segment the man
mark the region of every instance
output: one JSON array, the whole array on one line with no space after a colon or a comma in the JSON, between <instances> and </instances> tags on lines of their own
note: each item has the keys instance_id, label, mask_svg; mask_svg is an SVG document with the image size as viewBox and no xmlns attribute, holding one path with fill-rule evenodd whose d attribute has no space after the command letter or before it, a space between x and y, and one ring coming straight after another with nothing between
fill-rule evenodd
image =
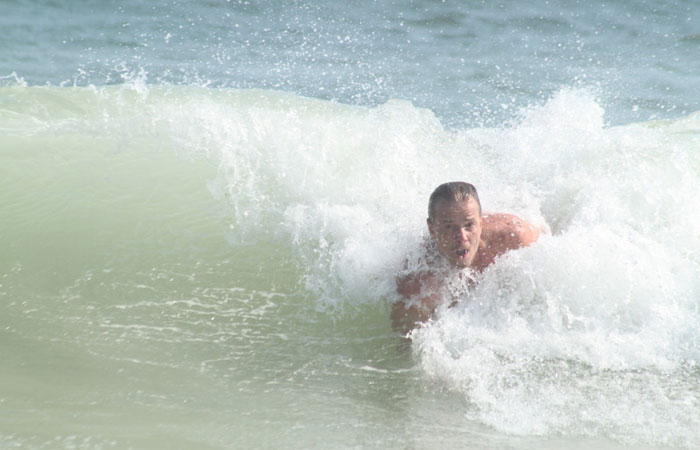
<instances>
[{"instance_id":1,"label":"man","mask_svg":"<svg viewBox=\"0 0 700 450\"><path fill-rule=\"evenodd\" d=\"M475 186L464 182L452 182L439 185L430 196L427 223L431 240L426 247L425 268L397 278L397 290L402 299L393 305L392 320L394 328L406 333L422 322L428 320L442 303L456 300L449 297L446 289L447 279L469 277L470 269L479 274L498 257L508 251L529 245L538 239L540 232L538 228L513 215L499 213L482 215L481 206Z\"/></svg>"}]
</instances>

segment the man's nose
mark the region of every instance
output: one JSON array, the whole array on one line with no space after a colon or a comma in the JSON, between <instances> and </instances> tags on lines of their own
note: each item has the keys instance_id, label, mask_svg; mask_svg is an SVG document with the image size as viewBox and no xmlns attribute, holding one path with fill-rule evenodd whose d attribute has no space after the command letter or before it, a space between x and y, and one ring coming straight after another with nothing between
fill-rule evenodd
<instances>
[{"instance_id":1,"label":"man's nose","mask_svg":"<svg viewBox=\"0 0 700 450\"><path fill-rule=\"evenodd\" d=\"M457 238L461 241L467 241L468 239L468 231L463 228L459 228L457 231Z\"/></svg>"}]
</instances>

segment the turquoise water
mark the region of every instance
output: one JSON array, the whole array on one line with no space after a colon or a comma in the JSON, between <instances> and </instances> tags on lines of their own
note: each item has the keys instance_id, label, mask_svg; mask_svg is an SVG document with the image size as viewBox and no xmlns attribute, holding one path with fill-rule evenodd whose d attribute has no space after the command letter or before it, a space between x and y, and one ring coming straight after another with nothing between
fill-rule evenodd
<instances>
[{"instance_id":1,"label":"turquoise water","mask_svg":"<svg viewBox=\"0 0 700 450\"><path fill-rule=\"evenodd\" d=\"M700 442L700 214L695 206L700 183L700 99L697 93L698 7L695 3L517 4L434 2L290 2L123 2L119 4L9 1L0 20L0 326L0 447L7 448L696 448ZM552 230L536 245L501 258L463 302L406 340L392 331L388 317L397 272L423 239L427 196L438 183L465 178L478 186L484 209L512 212Z\"/></svg>"}]
</instances>

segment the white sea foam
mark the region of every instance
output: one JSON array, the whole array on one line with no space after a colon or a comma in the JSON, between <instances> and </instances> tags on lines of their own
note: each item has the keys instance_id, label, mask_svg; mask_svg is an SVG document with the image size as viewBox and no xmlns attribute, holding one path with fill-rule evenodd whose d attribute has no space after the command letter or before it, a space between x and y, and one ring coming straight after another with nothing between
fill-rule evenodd
<instances>
[{"instance_id":1,"label":"white sea foam","mask_svg":"<svg viewBox=\"0 0 700 450\"><path fill-rule=\"evenodd\" d=\"M426 373L446 383L475 405L469 415L506 431L527 434L604 434L622 441L684 446L699 440L698 428L696 376L700 359L700 266L698 241L700 221L692 194L700 189L697 137L655 124L642 124L606 129L602 127L601 109L583 93L563 92L546 105L526 111L523 121L499 133L487 132L488 147L502 150L496 168L506 176L482 184L497 192L486 195L485 205L526 206L519 214L536 219L538 207L554 232L532 247L505 255L483 274L482 281L461 304L414 334L415 350ZM681 128L693 130L699 124L691 116ZM509 184L526 188L516 192Z\"/></svg>"}]
</instances>

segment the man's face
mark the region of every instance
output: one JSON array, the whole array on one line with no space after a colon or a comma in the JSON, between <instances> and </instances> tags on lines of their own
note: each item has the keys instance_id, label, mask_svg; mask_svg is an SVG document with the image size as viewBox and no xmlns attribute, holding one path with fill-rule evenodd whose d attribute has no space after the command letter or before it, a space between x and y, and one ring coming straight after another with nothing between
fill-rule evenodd
<instances>
[{"instance_id":1,"label":"man's face","mask_svg":"<svg viewBox=\"0 0 700 450\"><path fill-rule=\"evenodd\" d=\"M438 251L452 266L463 268L468 267L472 264L477 254L482 230L482 221L478 204L473 198L469 198L465 201L451 201L441 200L436 203L435 216L432 222L428 218L428 227L431 235L436 242Z\"/></svg>"}]
</instances>

